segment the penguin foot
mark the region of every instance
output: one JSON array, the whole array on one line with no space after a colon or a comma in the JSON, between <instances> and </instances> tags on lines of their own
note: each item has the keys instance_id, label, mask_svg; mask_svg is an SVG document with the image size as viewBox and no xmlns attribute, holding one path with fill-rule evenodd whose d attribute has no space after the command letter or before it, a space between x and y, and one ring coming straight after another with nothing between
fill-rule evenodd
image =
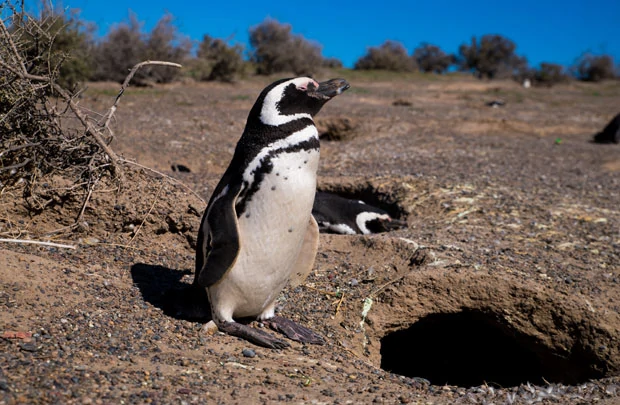
<instances>
[{"instance_id":1,"label":"penguin foot","mask_svg":"<svg viewBox=\"0 0 620 405\"><path fill-rule=\"evenodd\" d=\"M275 316L264 321L269 327L278 332L283 334L292 340L304 343L322 345L325 343L323 337L309 329L290 320L279 316Z\"/></svg>"},{"instance_id":2,"label":"penguin foot","mask_svg":"<svg viewBox=\"0 0 620 405\"><path fill-rule=\"evenodd\" d=\"M270 334L261 330L236 322L224 322L217 325L221 331L233 336L239 337L257 345L273 349L281 349L291 346L288 342L281 340Z\"/></svg>"}]
</instances>

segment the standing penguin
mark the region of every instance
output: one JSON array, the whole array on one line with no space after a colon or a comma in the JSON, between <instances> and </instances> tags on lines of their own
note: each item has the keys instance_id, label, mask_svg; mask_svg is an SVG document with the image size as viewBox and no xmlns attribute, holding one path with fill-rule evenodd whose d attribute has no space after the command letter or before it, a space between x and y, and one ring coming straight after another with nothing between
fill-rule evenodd
<instances>
[{"instance_id":1,"label":"standing penguin","mask_svg":"<svg viewBox=\"0 0 620 405\"><path fill-rule=\"evenodd\" d=\"M211 307L212 318L220 330L262 346L273 348L287 348L288 343L264 331L236 322L234 318L255 318L291 339L306 343L323 344L322 337L309 329L275 314L276 299L287 283L294 286L301 282L312 269L318 245L318 226L311 214L316 188L316 175L319 159L319 139L313 118L327 101L350 87L344 79L334 79L320 83L308 77L280 80L270 85L262 91L249 114L245 129L237 145L231 162L213 193L202 219L197 244L194 286L206 289Z\"/></svg>"}]
</instances>

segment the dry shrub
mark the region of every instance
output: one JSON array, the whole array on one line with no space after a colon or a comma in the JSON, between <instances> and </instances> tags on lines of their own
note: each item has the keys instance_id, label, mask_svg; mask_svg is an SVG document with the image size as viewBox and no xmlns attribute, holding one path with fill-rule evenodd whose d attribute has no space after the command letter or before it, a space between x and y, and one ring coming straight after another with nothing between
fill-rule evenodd
<instances>
[{"instance_id":1,"label":"dry shrub","mask_svg":"<svg viewBox=\"0 0 620 405\"><path fill-rule=\"evenodd\" d=\"M444 73L455 60L455 55L447 54L437 46L423 42L419 47L415 49L412 55L413 58L416 62L419 69L424 72L430 72L440 74Z\"/></svg>"},{"instance_id":2,"label":"dry shrub","mask_svg":"<svg viewBox=\"0 0 620 405\"><path fill-rule=\"evenodd\" d=\"M475 73L478 77L492 79L513 77L528 69L526 59L515 54L516 46L513 41L500 35L484 35L478 40L473 36L470 45L462 44L459 48L459 63L461 71L470 71Z\"/></svg>"},{"instance_id":3,"label":"dry shrub","mask_svg":"<svg viewBox=\"0 0 620 405\"><path fill-rule=\"evenodd\" d=\"M73 88L80 82L88 80L93 70L92 51L93 43L92 34L94 27L80 20L77 11L54 8L44 1L39 16L27 15L21 12L16 12L11 15L8 25L9 32L19 32L20 48L29 62L28 69L29 73L37 75L46 74L53 71L58 83L67 88ZM5 3L5 7L10 8L9 3Z\"/></svg>"},{"instance_id":4,"label":"dry shrub","mask_svg":"<svg viewBox=\"0 0 620 405\"><path fill-rule=\"evenodd\" d=\"M26 208L30 214L40 213L50 206L64 212L63 221L67 226L54 232L68 232L89 227L82 219L93 191L100 181L117 190L121 189L125 176L121 166L122 160L109 146L114 134L109 125L116 110L118 101L134 72L142 66L156 64L171 66L170 62L150 61L136 65L126 79L114 103L105 115L95 117L79 106L76 95L59 84L59 74L62 68L62 63L53 67L53 42L56 37L46 35L45 29L38 24L32 24L29 16L18 7L8 3L2 3L13 13L9 18L13 23L9 31L4 19L0 21L0 193L23 193ZM44 42L34 49L31 45L32 37ZM30 67L48 65L48 70L39 69L32 73ZM75 217L66 216L67 212L76 212Z\"/></svg>"},{"instance_id":5,"label":"dry shrub","mask_svg":"<svg viewBox=\"0 0 620 405\"><path fill-rule=\"evenodd\" d=\"M173 24L175 18L170 14L165 14L158 22L149 34L146 41L145 52L140 59L143 60L163 60L172 62L181 63L189 56L191 49L191 41L187 38L179 34L177 27ZM172 67L150 66L146 66L144 73L152 80L158 83L169 83L176 79L180 73L179 69Z\"/></svg>"},{"instance_id":6,"label":"dry shrub","mask_svg":"<svg viewBox=\"0 0 620 405\"><path fill-rule=\"evenodd\" d=\"M407 51L401 43L388 40L378 47L372 47L368 48L367 54L361 57L355 64L354 68L357 70L374 70L376 69L403 72L407 72L414 71L416 67L413 59L408 56Z\"/></svg>"},{"instance_id":7,"label":"dry shrub","mask_svg":"<svg viewBox=\"0 0 620 405\"><path fill-rule=\"evenodd\" d=\"M57 36L48 35L48 28L60 24L49 15L44 25L35 24L20 10L13 8L10 32L3 22L0 28L0 115L0 130L2 134L0 138L0 184L4 186L26 181L32 189L36 180L52 173L62 171L68 172L76 179L88 179L91 173L91 168L100 165L105 166L104 157L98 153L97 145L88 135L74 131L63 130L61 120L66 105L49 98L50 94L57 94L52 86L59 83L63 65L67 60L48 50L58 48L53 44ZM19 76L24 67L29 75L47 78L47 81L35 81ZM38 43L33 47L33 38Z\"/></svg>"},{"instance_id":8,"label":"dry shrub","mask_svg":"<svg viewBox=\"0 0 620 405\"><path fill-rule=\"evenodd\" d=\"M272 19L268 19L260 24L250 29L251 61L255 63L258 74L267 75L284 72L291 72L297 75L311 75L316 73L324 64L320 46L307 40L302 35L295 35L291 33L291 26L287 24L282 24Z\"/></svg>"},{"instance_id":9,"label":"dry shrub","mask_svg":"<svg viewBox=\"0 0 620 405\"><path fill-rule=\"evenodd\" d=\"M587 81L596 82L607 79L612 79L617 78L619 74L614 64L613 58L609 55L602 55L598 56L590 54L585 54L578 61L575 68L577 76L580 80Z\"/></svg>"},{"instance_id":10,"label":"dry shrub","mask_svg":"<svg viewBox=\"0 0 620 405\"><path fill-rule=\"evenodd\" d=\"M95 53L96 69L92 80L100 81L104 81L108 80L118 82L123 81L130 67L139 62L141 57L145 52L145 43L141 29L141 25L134 13L130 14L128 21L111 27L105 38L97 45ZM145 78L139 74L136 78L138 80Z\"/></svg>"},{"instance_id":11,"label":"dry shrub","mask_svg":"<svg viewBox=\"0 0 620 405\"><path fill-rule=\"evenodd\" d=\"M148 35L142 32L142 24L134 14L129 14L129 20L112 27L102 41L97 44L94 53L96 64L96 70L92 80L122 82L132 67L143 60L165 60L180 63L189 55L191 44L187 39L180 35L173 23L174 17L169 14L164 15ZM135 74L134 81L138 84L147 84L151 82L164 83L170 82L177 78L179 74L178 69L168 67L148 66Z\"/></svg>"},{"instance_id":12,"label":"dry shrub","mask_svg":"<svg viewBox=\"0 0 620 405\"><path fill-rule=\"evenodd\" d=\"M220 39L210 37L209 35L204 35L203 39L199 46L197 54L198 69L195 70L194 75L198 80L232 82L239 75L243 73L245 65L242 57L243 47L239 45L230 46Z\"/></svg>"},{"instance_id":13,"label":"dry shrub","mask_svg":"<svg viewBox=\"0 0 620 405\"><path fill-rule=\"evenodd\" d=\"M330 57L332 58L325 58L323 62L323 66L327 68L340 68L344 67L342 61L336 58Z\"/></svg>"},{"instance_id":14,"label":"dry shrub","mask_svg":"<svg viewBox=\"0 0 620 405\"><path fill-rule=\"evenodd\" d=\"M547 86L550 87L556 84L566 82L570 80L569 76L566 72L564 67L558 64L542 62L539 69L534 72L534 83L537 85Z\"/></svg>"}]
</instances>

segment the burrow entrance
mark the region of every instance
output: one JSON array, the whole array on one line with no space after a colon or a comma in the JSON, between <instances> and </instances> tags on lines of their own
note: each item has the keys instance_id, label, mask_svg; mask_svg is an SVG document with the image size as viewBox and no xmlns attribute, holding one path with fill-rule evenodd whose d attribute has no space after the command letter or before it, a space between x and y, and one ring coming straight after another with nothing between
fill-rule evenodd
<instances>
[{"instance_id":1,"label":"burrow entrance","mask_svg":"<svg viewBox=\"0 0 620 405\"><path fill-rule=\"evenodd\" d=\"M498 314L483 312L479 310L467 310L455 313L437 313L426 316L406 329L396 331L388 334L381 339L381 369L409 377L424 377L436 386L446 384L466 387L477 386L485 384L504 387L517 386L528 382L543 385L550 383L577 384L593 378L603 378L603 373L592 365L598 360L584 349L586 345L577 343L569 356L558 348L550 348L535 337L514 331Z\"/></svg>"},{"instance_id":2,"label":"burrow entrance","mask_svg":"<svg viewBox=\"0 0 620 405\"><path fill-rule=\"evenodd\" d=\"M342 182L320 181L317 188L320 191L336 194L342 197L354 200L359 200L363 201L367 204L377 207L387 212L392 218L404 220L409 215L402 201L405 190L402 190L402 185L397 183L394 179L387 180L381 179L376 179L368 181L361 181L357 179Z\"/></svg>"}]
</instances>

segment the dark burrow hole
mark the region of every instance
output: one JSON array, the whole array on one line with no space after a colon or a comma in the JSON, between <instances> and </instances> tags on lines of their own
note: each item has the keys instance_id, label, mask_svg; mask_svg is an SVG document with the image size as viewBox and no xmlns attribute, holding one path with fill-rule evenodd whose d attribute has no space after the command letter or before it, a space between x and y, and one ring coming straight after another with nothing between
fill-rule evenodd
<instances>
[{"instance_id":1,"label":"dark burrow hole","mask_svg":"<svg viewBox=\"0 0 620 405\"><path fill-rule=\"evenodd\" d=\"M573 385L604 376L592 366L593 358L584 350L574 346L570 356L561 356L558 349L549 348L536 338L516 331L494 314L470 310L464 312L431 314L406 329L387 334L381 341L381 369L409 377L423 377L435 385L445 384L468 387L486 384L502 387L517 386L528 382L539 385L550 383L560 383Z\"/></svg>"}]
</instances>

